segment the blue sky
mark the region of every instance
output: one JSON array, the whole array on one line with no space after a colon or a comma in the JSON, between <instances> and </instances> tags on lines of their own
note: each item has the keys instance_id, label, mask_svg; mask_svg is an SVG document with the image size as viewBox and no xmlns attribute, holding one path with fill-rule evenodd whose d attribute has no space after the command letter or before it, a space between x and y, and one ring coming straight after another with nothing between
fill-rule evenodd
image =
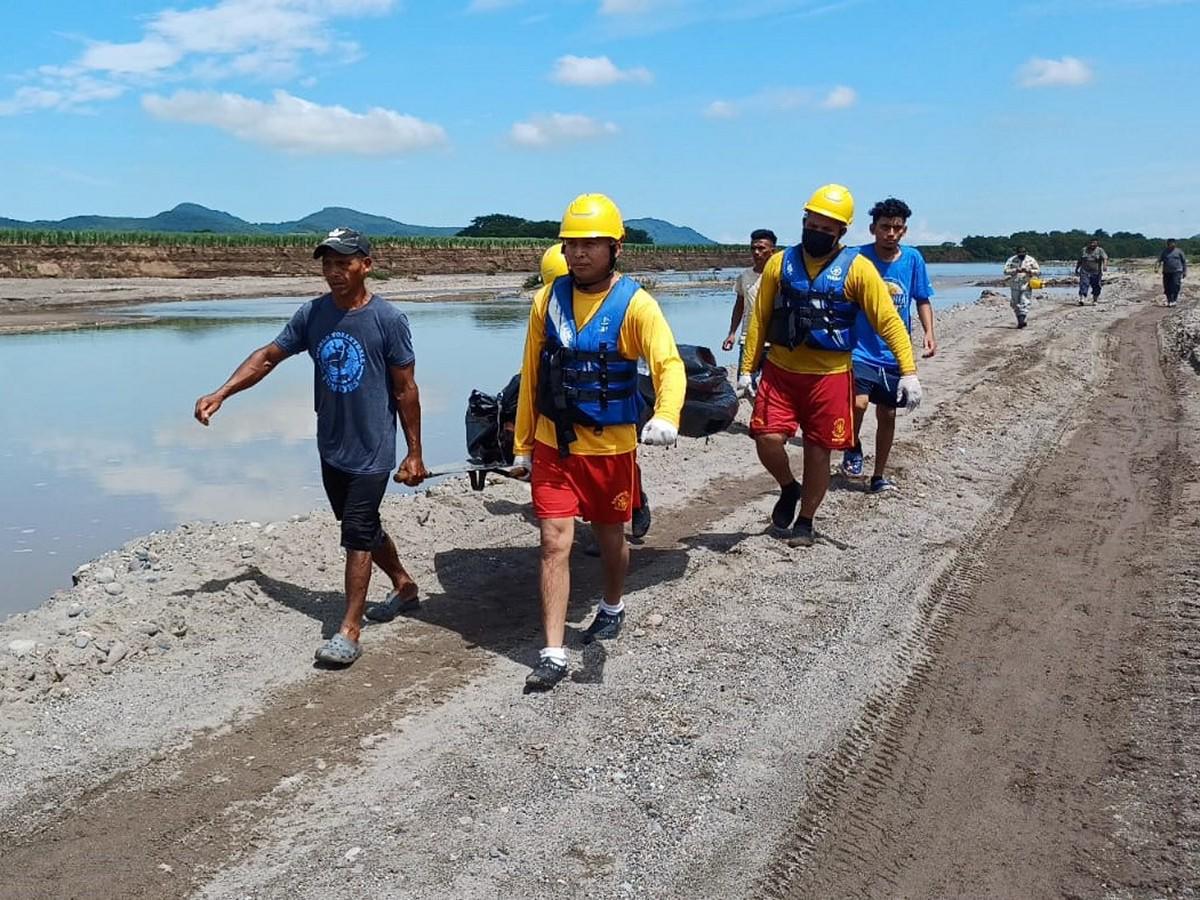
<instances>
[{"instance_id":1,"label":"blue sky","mask_svg":"<svg viewBox=\"0 0 1200 900\"><path fill-rule=\"evenodd\" d=\"M570 198L583 191L607 191L629 217L654 216L689 225L719 240L744 241L754 227L773 227L785 240L798 237L801 204L815 186L832 180L849 185L863 214L872 201L894 194L915 209L909 237L919 242L956 240L965 234L1076 227L1191 235L1200 232L1200 127L1188 86L1200 83L1198 0L1114 0L989 3L862 0L438 0L209 0L201 2L42 0L6 14L11 36L0 64L0 216L31 220L80 214L149 215L188 200L256 221L287 221L328 205L348 206L418 224L459 225L490 211L556 219Z\"/></svg>"}]
</instances>

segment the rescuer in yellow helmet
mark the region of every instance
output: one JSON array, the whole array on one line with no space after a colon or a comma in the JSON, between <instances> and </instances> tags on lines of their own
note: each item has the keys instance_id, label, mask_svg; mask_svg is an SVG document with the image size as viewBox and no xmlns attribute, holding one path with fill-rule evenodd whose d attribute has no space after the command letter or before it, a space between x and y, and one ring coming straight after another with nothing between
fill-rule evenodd
<instances>
[{"instance_id":1,"label":"rescuer in yellow helmet","mask_svg":"<svg viewBox=\"0 0 1200 900\"><path fill-rule=\"evenodd\" d=\"M514 469L530 471L533 507L540 526L542 607L545 642L538 664L525 680L527 691L549 690L567 674L567 658L563 642L569 591L569 559L576 515L590 521L599 547L604 576L604 595L595 617L582 636L584 643L618 637L625 617L622 595L629 554L623 525L630 520L639 491L635 458L642 401L637 387L639 358L646 360L656 393L655 410L641 431L642 443L665 445L675 444L687 379L671 330L656 301L633 280L614 271L626 229L614 201L601 194L582 194L568 205L559 231L571 277L552 280L534 296L524 350L514 442Z\"/></svg>"},{"instance_id":2,"label":"rescuer in yellow helmet","mask_svg":"<svg viewBox=\"0 0 1200 900\"><path fill-rule=\"evenodd\" d=\"M543 254L540 264L540 275L543 285L550 285L559 277L569 274L569 270L563 250L561 241L550 246Z\"/></svg>"},{"instance_id":3,"label":"rescuer in yellow helmet","mask_svg":"<svg viewBox=\"0 0 1200 900\"><path fill-rule=\"evenodd\" d=\"M838 183L819 187L804 206L802 242L773 255L764 268L740 368L739 388L749 387L751 370L767 341L771 346L764 365L749 426L760 461L782 488L771 515L772 531L793 546L811 546L815 538L813 518L829 486L831 450L854 446L852 352L854 344L853 325L860 309L897 358L900 374L896 395L911 411L920 403L921 393L909 336L884 283L874 266L855 249L840 245L853 219L854 203L850 190ZM793 476L785 445L798 429L803 432L804 456L803 487Z\"/></svg>"}]
</instances>

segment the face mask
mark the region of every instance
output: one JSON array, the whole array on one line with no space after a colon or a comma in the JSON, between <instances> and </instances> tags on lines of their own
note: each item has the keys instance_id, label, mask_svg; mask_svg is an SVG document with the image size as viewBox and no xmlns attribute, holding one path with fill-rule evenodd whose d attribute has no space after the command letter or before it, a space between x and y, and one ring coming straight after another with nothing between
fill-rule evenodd
<instances>
[{"instance_id":1,"label":"face mask","mask_svg":"<svg viewBox=\"0 0 1200 900\"><path fill-rule=\"evenodd\" d=\"M821 258L830 254L836 245L838 238L834 235L808 228L804 228L802 234L802 247L809 255L815 258Z\"/></svg>"}]
</instances>

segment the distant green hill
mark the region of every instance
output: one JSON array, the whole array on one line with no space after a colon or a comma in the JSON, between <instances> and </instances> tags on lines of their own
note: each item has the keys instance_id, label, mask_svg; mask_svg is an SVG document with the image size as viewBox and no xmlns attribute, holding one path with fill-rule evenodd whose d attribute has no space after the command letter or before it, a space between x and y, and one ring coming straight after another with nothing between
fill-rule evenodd
<instances>
[{"instance_id":1,"label":"distant green hill","mask_svg":"<svg viewBox=\"0 0 1200 900\"><path fill-rule=\"evenodd\" d=\"M84 231L243 234L290 234L301 233L324 234L337 227L346 226L377 236L447 236L456 234L462 226L444 227L411 225L386 217L373 215L346 208L328 207L296 221L277 223L252 223L226 212L212 209L193 203L182 203L170 210L148 217L118 217L94 215L75 216L60 220L22 221L0 217L1 228Z\"/></svg>"},{"instance_id":2,"label":"distant green hill","mask_svg":"<svg viewBox=\"0 0 1200 900\"><path fill-rule=\"evenodd\" d=\"M713 245L718 243L687 226L678 226L664 220L653 218L640 218L638 219L627 219L625 223L627 227L640 228L648 233L656 245L665 245L672 246Z\"/></svg>"},{"instance_id":3,"label":"distant green hill","mask_svg":"<svg viewBox=\"0 0 1200 900\"><path fill-rule=\"evenodd\" d=\"M372 215L347 208L327 207L296 221L274 225L264 224L257 227L276 233L307 233L324 234L338 227L348 227L370 235L379 236L451 236L461 231L461 226L449 227L410 225L387 217Z\"/></svg>"},{"instance_id":4,"label":"distant green hill","mask_svg":"<svg viewBox=\"0 0 1200 900\"><path fill-rule=\"evenodd\" d=\"M0 217L0 228L80 231L242 234L324 234L337 227L350 227L373 236L454 236L466 226L429 226L408 224L391 218L342 207L328 207L297 220L277 223L252 223L231 214L192 203L181 203L172 209L149 217L119 217L95 215L75 216L60 220L19 221ZM717 243L690 228L678 226L658 218L627 219L626 226L643 230L659 245L712 245Z\"/></svg>"}]
</instances>

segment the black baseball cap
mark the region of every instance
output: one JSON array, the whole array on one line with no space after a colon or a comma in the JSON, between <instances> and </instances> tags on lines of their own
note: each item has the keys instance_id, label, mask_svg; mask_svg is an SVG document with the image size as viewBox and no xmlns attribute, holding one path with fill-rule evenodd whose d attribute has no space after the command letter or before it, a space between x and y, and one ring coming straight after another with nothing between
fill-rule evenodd
<instances>
[{"instance_id":1,"label":"black baseball cap","mask_svg":"<svg viewBox=\"0 0 1200 900\"><path fill-rule=\"evenodd\" d=\"M313 251L313 258L320 258L326 250L331 250L336 253L344 255L351 255L359 253L365 256L370 256L371 252L370 243L366 236L357 231L346 228L334 228Z\"/></svg>"}]
</instances>

